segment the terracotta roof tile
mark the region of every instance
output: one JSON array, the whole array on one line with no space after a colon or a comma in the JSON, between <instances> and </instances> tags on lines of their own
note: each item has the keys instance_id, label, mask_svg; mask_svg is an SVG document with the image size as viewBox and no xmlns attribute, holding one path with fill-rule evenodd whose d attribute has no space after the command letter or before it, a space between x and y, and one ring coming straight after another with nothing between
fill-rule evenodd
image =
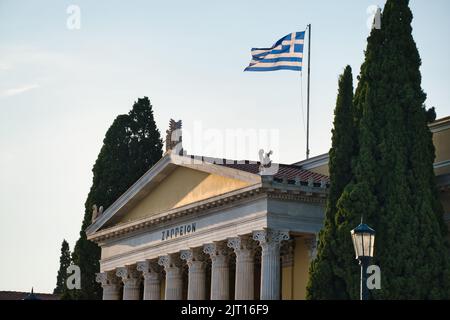
<instances>
[{"instance_id":1,"label":"terracotta roof tile","mask_svg":"<svg viewBox=\"0 0 450 320\"><path fill-rule=\"evenodd\" d=\"M291 165L279 164L278 171L273 177L276 179L280 179L295 180L296 177L300 177L300 181L308 181L311 177L315 183L320 183L323 179L329 184L329 177L303 169L295 165ZM238 163L230 164L226 163L221 165L243 171L251 173L258 174L260 169L259 170L260 163Z\"/></svg>"},{"instance_id":2,"label":"terracotta roof tile","mask_svg":"<svg viewBox=\"0 0 450 320\"><path fill-rule=\"evenodd\" d=\"M307 182L311 177L315 184L320 184L322 180L329 184L329 177L327 176L303 169L297 165L279 164L278 171L273 177L275 180L279 180L286 179L289 181L294 181L296 177L299 177L301 182ZM191 158L201 159L203 161L213 163L217 165L221 165L227 167L255 174L258 174L260 171L260 162L256 162L247 160L237 161L238 160L221 159L217 159L205 157L199 157L191 156Z\"/></svg>"}]
</instances>

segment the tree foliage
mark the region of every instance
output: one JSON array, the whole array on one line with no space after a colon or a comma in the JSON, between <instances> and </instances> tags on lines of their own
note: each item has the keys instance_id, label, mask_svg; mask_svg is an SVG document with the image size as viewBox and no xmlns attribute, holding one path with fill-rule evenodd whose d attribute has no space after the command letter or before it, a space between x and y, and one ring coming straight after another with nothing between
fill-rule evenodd
<instances>
[{"instance_id":1,"label":"tree foliage","mask_svg":"<svg viewBox=\"0 0 450 320\"><path fill-rule=\"evenodd\" d=\"M66 284L67 276L67 268L70 266L71 262L71 255L69 246L68 242L64 239L61 246L60 265L57 275L57 281L56 286L53 292L54 294L58 294L63 295L67 290Z\"/></svg>"},{"instance_id":2,"label":"tree foliage","mask_svg":"<svg viewBox=\"0 0 450 320\"><path fill-rule=\"evenodd\" d=\"M345 298L346 296L342 294L345 290L345 282L342 276L337 275L347 272L334 263L341 258L334 251L337 239L337 234L335 217L337 212L337 203L344 189L352 178L352 168L351 159L355 152L357 144L356 137L357 133L355 114L353 104L353 80L351 67L347 66L340 77L338 87L338 93L334 115L335 115L332 133L332 146L329 152L330 189L325 214L324 227L319 235L319 245L317 257L311 265L310 272L311 276L308 285L308 298L313 299L332 299Z\"/></svg>"},{"instance_id":3,"label":"tree foliage","mask_svg":"<svg viewBox=\"0 0 450 320\"><path fill-rule=\"evenodd\" d=\"M85 212L79 239L75 246L73 254L73 262L81 268L81 289L76 291L73 295L75 299L101 299L101 286L95 282L95 273L99 272L100 247L87 239L85 229L91 224L92 210L93 205L102 206L106 209L140 177L156 163L162 156L162 142L159 131L154 120L152 106L148 98L144 97L135 102L131 111L127 114L117 116L113 123L106 133L101 150L93 168L93 182L85 204Z\"/></svg>"},{"instance_id":4,"label":"tree foliage","mask_svg":"<svg viewBox=\"0 0 450 320\"><path fill-rule=\"evenodd\" d=\"M412 16L408 0L387 0L381 19L381 29L372 30L365 55L354 100L355 116L358 129L358 150L352 158L352 179L344 189L337 202L334 228L335 238L332 245L335 258L329 263L334 267L319 279L331 279L330 288L337 283L345 283L338 295L331 293L332 298L357 299L359 290L359 273L357 264L354 259L349 231L358 224L361 217L377 231L374 263L381 267L381 290L372 290L372 297L376 299L441 299L450 297L450 274L449 249L443 217L443 210L438 197L433 167L435 152L428 124L434 113L427 111L424 105L426 96L421 87L420 57L412 35ZM314 290L315 275L311 275L312 281L309 292L310 298L320 298L320 292ZM327 247L326 242L320 247Z\"/></svg>"}]
</instances>

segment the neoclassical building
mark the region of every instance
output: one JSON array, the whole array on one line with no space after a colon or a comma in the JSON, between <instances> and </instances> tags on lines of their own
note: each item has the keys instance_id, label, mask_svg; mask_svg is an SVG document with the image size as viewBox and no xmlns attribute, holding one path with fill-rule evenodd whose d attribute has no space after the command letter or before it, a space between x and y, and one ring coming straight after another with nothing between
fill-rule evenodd
<instances>
[{"instance_id":1,"label":"neoclassical building","mask_svg":"<svg viewBox=\"0 0 450 320\"><path fill-rule=\"evenodd\" d=\"M324 155L294 164L272 164L267 156L261 155L262 162L237 161L180 155L175 145L169 142L164 157L147 172L104 212L97 217L86 231L89 240L93 241L101 247L100 272L96 275L103 288L103 298L114 300L132 300L187 299L200 300L305 299L309 265L315 256L317 235L321 228L324 216L324 207L329 185L328 172L328 155ZM435 122L430 127L433 132L437 155L435 167L438 183L446 213L445 217L450 228L450 117ZM173 122L167 136L180 128L178 123Z\"/></svg>"}]
</instances>

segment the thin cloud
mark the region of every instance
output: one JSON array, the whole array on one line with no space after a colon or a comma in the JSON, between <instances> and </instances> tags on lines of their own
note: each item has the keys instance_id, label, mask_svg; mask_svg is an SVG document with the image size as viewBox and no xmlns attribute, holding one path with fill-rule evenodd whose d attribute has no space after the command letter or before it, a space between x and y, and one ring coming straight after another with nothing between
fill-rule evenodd
<instances>
[{"instance_id":1,"label":"thin cloud","mask_svg":"<svg viewBox=\"0 0 450 320\"><path fill-rule=\"evenodd\" d=\"M28 91L39 87L39 85L37 84L33 84L29 85L25 85L20 87L8 89L1 92L0 91L0 96L3 97L5 97L17 95Z\"/></svg>"}]
</instances>

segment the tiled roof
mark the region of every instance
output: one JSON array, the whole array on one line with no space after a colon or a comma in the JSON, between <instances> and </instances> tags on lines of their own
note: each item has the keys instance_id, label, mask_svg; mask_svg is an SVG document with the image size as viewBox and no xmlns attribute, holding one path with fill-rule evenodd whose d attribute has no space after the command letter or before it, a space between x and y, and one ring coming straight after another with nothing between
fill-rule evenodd
<instances>
[{"instance_id":1,"label":"tiled roof","mask_svg":"<svg viewBox=\"0 0 450 320\"><path fill-rule=\"evenodd\" d=\"M305 182L312 178L315 184L321 183L321 181L325 181L326 184L329 184L329 177L327 176L303 169L296 165L278 164L278 169L277 173L273 176L274 180L281 180L286 179L289 181L294 181L298 177L300 181ZM231 168L255 174L258 174L260 171L260 162L256 162L247 160L238 161L236 160L220 159L216 159L204 157L201 157L202 161L209 162Z\"/></svg>"},{"instance_id":2,"label":"tiled roof","mask_svg":"<svg viewBox=\"0 0 450 320\"><path fill-rule=\"evenodd\" d=\"M274 175L274 179L280 179L295 180L297 176L301 181L308 181L311 177L315 183L319 183L324 179L328 184L329 180L328 177L314 172L302 169L297 166L291 165L279 164L278 170L276 174ZM241 163L237 162L239 163L231 164L225 163L224 166L256 174L260 172L260 163Z\"/></svg>"},{"instance_id":3,"label":"tiled roof","mask_svg":"<svg viewBox=\"0 0 450 320\"><path fill-rule=\"evenodd\" d=\"M0 291L0 300L22 300L28 296L31 294L28 292L7 291ZM59 300L59 295L55 294L37 293L33 293L35 297L39 300Z\"/></svg>"}]
</instances>

